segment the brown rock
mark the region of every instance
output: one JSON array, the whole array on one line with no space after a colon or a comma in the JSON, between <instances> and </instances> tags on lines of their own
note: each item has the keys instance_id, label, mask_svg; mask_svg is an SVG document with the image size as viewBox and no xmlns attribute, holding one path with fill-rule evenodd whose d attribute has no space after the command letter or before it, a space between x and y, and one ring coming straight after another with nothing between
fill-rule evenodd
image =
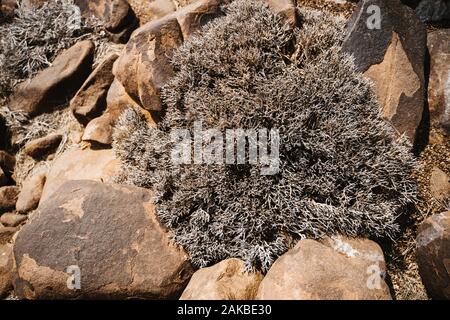
<instances>
[{"instance_id":1,"label":"brown rock","mask_svg":"<svg viewBox=\"0 0 450 320\"><path fill-rule=\"evenodd\" d=\"M20 213L27 213L37 208L41 197L46 180L46 173L39 173L27 179L23 182L23 186L18 198L16 205L16 211Z\"/></svg>"},{"instance_id":2,"label":"brown rock","mask_svg":"<svg viewBox=\"0 0 450 320\"><path fill-rule=\"evenodd\" d=\"M125 89L119 81L115 79L112 84L108 92L107 97L107 109L106 111L115 122L126 109L130 107L139 108L139 104L130 97L127 93Z\"/></svg>"},{"instance_id":3,"label":"brown rock","mask_svg":"<svg viewBox=\"0 0 450 320\"><path fill-rule=\"evenodd\" d=\"M152 111L161 111L160 89L173 74L173 70L169 60L172 52L182 44L183 38L180 27L175 16L171 15L160 20L155 21L145 25L134 32L123 53L119 58L115 67L115 73L116 77L124 87L129 95L136 100L146 109Z\"/></svg>"},{"instance_id":4,"label":"brown rock","mask_svg":"<svg viewBox=\"0 0 450 320\"><path fill-rule=\"evenodd\" d=\"M430 296L434 299L450 299L450 211L434 215L425 220L418 229L417 244L417 260L422 281L426 288Z\"/></svg>"},{"instance_id":5,"label":"brown rock","mask_svg":"<svg viewBox=\"0 0 450 320\"><path fill-rule=\"evenodd\" d=\"M398 0L385 1L381 0L361 0L348 25L348 33L343 44L343 51L353 55L357 70L365 73L375 84L375 91L378 97L382 117L390 122L400 134L405 133L413 142L418 127L421 121L425 103L425 80L424 65L426 53L426 28L414 13L412 9L404 5ZM375 24L372 29L367 26L373 19L373 12L368 8L373 5L379 6L382 16L379 28Z\"/></svg>"},{"instance_id":6,"label":"brown rock","mask_svg":"<svg viewBox=\"0 0 450 320\"><path fill-rule=\"evenodd\" d=\"M382 277L385 270L383 253L377 244L369 240L348 239L340 237L326 240L322 243L312 240L305 240L299 241L295 248L286 253L275 262L261 283L256 299L267 300L271 299L278 300L282 299L291 300L391 300L388 288Z\"/></svg>"},{"instance_id":7,"label":"brown rock","mask_svg":"<svg viewBox=\"0 0 450 320\"><path fill-rule=\"evenodd\" d=\"M106 145L112 145L113 121L111 117L108 113L106 113L100 117L93 119L87 126L85 130L83 135L82 140L101 144Z\"/></svg>"},{"instance_id":8,"label":"brown rock","mask_svg":"<svg viewBox=\"0 0 450 320\"><path fill-rule=\"evenodd\" d=\"M58 148L63 138L63 136L59 134L50 134L50 135L37 139L31 141L26 144L24 148L24 153L27 155L32 157L36 159L40 159L50 154L55 152Z\"/></svg>"},{"instance_id":9,"label":"brown rock","mask_svg":"<svg viewBox=\"0 0 450 320\"><path fill-rule=\"evenodd\" d=\"M0 245L0 298L4 298L13 288L12 283L15 271L12 244L6 244L4 245Z\"/></svg>"},{"instance_id":10,"label":"brown rock","mask_svg":"<svg viewBox=\"0 0 450 320\"><path fill-rule=\"evenodd\" d=\"M31 81L27 81L17 86L10 100L10 108L14 111L21 111L33 116L49 111L56 106L63 102L78 90L90 73L94 54L94 44L88 40L79 42L59 55L53 62L51 66L37 74Z\"/></svg>"},{"instance_id":11,"label":"brown rock","mask_svg":"<svg viewBox=\"0 0 450 320\"><path fill-rule=\"evenodd\" d=\"M432 171L430 179L430 190L432 195L436 200L441 201L445 201L446 199L450 199L450 177L446 173L439 169L440 168L435 167Z\"/></svg>"},{"instance_id":12,"label":"brown rock","mask_svg":"<svg viewBox=\"0 0 450 320\"><path fill-rule=\"evenodd\" d=\"M221 6L232 1L228 0L198 0L200 1L195 1L181 9L174 14L177 19L183 35L184 40L188 39L191 35L197 31L204 25L219 16L223 14Z\"/></svg>"},{"instance_id":13,"label":"brown rock","mask_svg":"<svg viewBox=\"0 0 450 320\"><path fill-rule=\"evenodd\" d=\"M110 86L114 79L112 72L113 65L119 55L113 54L108 57L95 69L82 86L71 102L70 105L74 115L81 124L86 124L93 119L101 115L106 107L106 97Z\"/></svg>"},{"instance_id":14,"label":"brown rock","mask_svg":"<svg viewBox=\"0 0 450 320\"><path fill-rule=\"evenodd\" d=\"M133 30L138 26L138 20L127 0L99 0L95 1L89 0L75 0L75 2L80 8L83 14L86 16L92 15L98 18L102 22L109 34L111 40L115 42L126 43Z\"/></svg>"},{"instance_id":15,"label":"brown rock","mask_svg":"<svg viewBox=\"0 0 450 320\"><path fill-rule=\"evenodd\" d=\"M430 74L428 90L428 98L431 124L435 127L442 129L445 134L450 135L450 29L439 29L428 34L428 47L430 55Z\"/></svg>"},{"instance_id":16,"label":"brown rock","mask_svg":"<svg viewBox=\"0 0 450 320\"><path fill-rule=\"evenodd\" d=\"M67 151L57 158L53 162L49 172L48 172L46 181L40 202L40 206L63 184L67 181L74 180L90 180L106 182L109 181L112 176L120 170L120 161L116 159L112 150L96 150L86 149L82 150L76 149L72 149Z\"/></svg>"},{"instance_id":17,"label":"brown rock","mask_svg":"<svg viewBox=\"0 0 450 320\"><path fill-rule=\"evenodd\" d=\"M119 299L130 298L172 299L177 298L186 285L193 271L184 251L170 243L169 233L163 228L156 217L151 192L145 189L115 185L108 185L92 181L71 181L66 183L45 203L38 210L21 230L17 236L14 247L14 252L18 277L14 284L15 291L19 298L33 299L98 298ZM80 272L80 290L70 290L67 285L70 274L69 266L76 266Z\"/></svg>"},{"instance_id":18,"label":"brown rock","mask_svg":"<svg viewBox=\"0 0 450 320\"><path fill-rule=\"evenodd\" d=\"M26 217L28 216L19 214L13 213L6 213L0 216L0 221L4 226L9 227L16 227L18 226L28 218Z\"/></svg>"},{"instance_id":19,"label":"brown rock","mask_svg":"<svg viewBox=\"0 0 450 320\"><path fill-rule=\"evenodd\" d=\"M227 259L211 267L201 269L195 272L180 299L181 300L253 300L256 294L259 285L263 277L261 273L246 273L244 263L238 259Z\"/></svg>"},{"instance_id":20,"label":"brown rock","mask_svg":"<svg viewBox=\"0 0 450 320\"><path fill-rule=\"evenodd\" d=\"M14 169L16 162L15 157L6 152L7 151L0 150L0 168L2 168L5 173L10 174L14 171Z\"/></svg>"},{"instance_id":21,"label":"brown rock","mask_svg":"<svg viewBox=\"0 0 450 320\"><path fill-rule=\"evenodd\" d=\"M10 242L15 234L18 230L18 228L14 227L10 227L0 226L0 245L4 245Z\"/></svg>"},{"instance_id":22,"label":"brown rock","mask_svg":"<svg viewBox=\"0 0 450 320\"><path fill-rule=\"evenodd\" d=\"M20 190L18 187L14 186L6 186L0 188L0 214L6 212L10 211L15 209L15 207Z\"/></svg>"},{"instance_id":23,"label":"brown rock","mask_svg":"<svg viewBox=\"0 0 450 320\"><path fill-rule=\"evenodd\" d=\"M167 15L176 11L176 7L174 1L170 0L150 0L146 1L138 0L129 0L130 5L137 16L141 26L149 22L163 17Z\"/></svg>"},{"instance_id":24,"label":"brown rock","mask_svg":"<svg viewBox=\"0 0 450 320\"><path fill-rule=\"evenodd\" d=\"M6 20L11 18L14 16L14 12L16 5L16 0L4 0L0 1L0 23L4 20Z\"/></svg>"},{"instance_id":25,"label":"brown rock","mask_svg":"<svg viewBox=\"0 0 450 320\"><path fill-rule=\"evenodd\" d=\"M284 17L287 23L293 28L298 25L297 24L297 13L295 4L293 0L265 0L270 7L271 9L280 14Z\"/></svg>"}]
</instances>

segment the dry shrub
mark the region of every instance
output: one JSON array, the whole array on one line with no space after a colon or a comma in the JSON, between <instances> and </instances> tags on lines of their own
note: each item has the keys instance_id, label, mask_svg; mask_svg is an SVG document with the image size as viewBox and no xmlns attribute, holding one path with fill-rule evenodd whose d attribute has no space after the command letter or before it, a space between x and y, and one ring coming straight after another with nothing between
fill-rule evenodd
<instances>
[{"instance_id":1,"label":"dry shrub","mask_svg":"<svg viewBox=\"0 0 450 320\"><path fill-rule=\"evenodd\" d=\"M123 173L118 181L139 186L152 188L155 192L158 216L173 233L174 241L185 248L195 266L202 267L230 257L242 258L251 267L266 271L274 261L298 240L306 237L317 238L338 233L350 236L393 237L398 230L398 218L416 198L415 184L409 174L416 164L405 137L395 138L392 129L378 116L378 105L370 82L356 72L351 58L341 52L344 21L327 14L301 9L301 28L291 31L281 18L260 1L237 0L226 8L227 15L206 25L201 34L190 38L174 55L175 77L163 90L165 116L156 129L150 127L138 112L130 110L123 115L115 132L114 149L123 163ZM193 129L193 122L202 119L204 128L232 129L275 128L280 131L280 173L270 176L261 176L259 165L174 165L169 157L174 144L170 139L170 130L176 128Z\"/></svg>"}]
</instances>

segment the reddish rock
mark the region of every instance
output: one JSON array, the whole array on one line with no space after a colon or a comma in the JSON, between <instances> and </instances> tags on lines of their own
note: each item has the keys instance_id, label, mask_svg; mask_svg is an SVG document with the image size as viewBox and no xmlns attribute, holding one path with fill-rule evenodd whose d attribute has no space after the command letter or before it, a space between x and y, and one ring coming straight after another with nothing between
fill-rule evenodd
<instances>
[{"instance_id":1,"label":"reddish rock","mask_svg":"<svg viewBox=\"0 0 450 320\"><path fill-rule=\"evenodd\" d=\"M187 255L182 249L171 244L169 232L165 230L156 217L151 192L145 189L115 185L108 185L92 181L71 181L66 183L45 203L38 210L20 231L15 241L14 252L18 277L14 284L15 291L19 298L34 299L63 299L70 298L103 299L145 298L154 299L171 299L178 298L193 272L192 268L187 259ZM70 290L67 285L70 275L69 266L76 266L80 272L80 290Z\"/></svg>"},{"instance_id":2,"label":"reddish rock","mask_svg":"<svg viewBox=\"0 0 450 320\"><path fill-rule=\"evenodd\" d=\"M90 74L94 53L94 44L88 40L79 42L70 48L62 52L53 62L51 66L38 73L31 81L25 81L16 87L10 99L10 108L14 111L21 111L33 116L50 111L54 107L62 103L76 92Z\"/></svg>"},{"instance_id":3,"label":"reddish rock","mask_svg":"<svg viewBox=\"0 0 450 320\"><path fill-rule=\"evenodd\" d=\"M42 138L36 139L29 142L25 145L24 149L24 153L29 156L35 159L40 159L46 156L55 152L58 148L63 138L63 136L59 134L52 134Z\"/></svg>"},{"instance_id":4,"label":"reddish rock","mask_svg":"<svg viewBox=\"0 0 450 320\"><path fill-rule=\"evenodd\" d=\"M0 214L6 212L10 211L15 209L15 207L20 190L18 187L14 186L6 186L0 188Z\"/></svg>"},{"instance_id":5,"label":"reddish rock","mask_svg":"<svg viewBox=\"0 0 450 320\"><path fill-rule=\"evenodd\" d=\"M425 220L420 226L418 230L417 242L417 260L422 281L432 299L437 299L450 300L450 211L442 213L434 215Z\"/></svg>"},{"instance_id":6,"label":"reddish rock","mask_svg":"<svg viewBox=\"0 0 450 320\"><path fill-rule=\"evenodd\" d=\"M167 15L176 11L175 1L169 0L151 0L147 1L137 0L129 0L130 5L138 18L141 26L149 22L163 17Z\"/></svg>"},{"instance_id":7,"label":"reddish rock","mask_svg":"<svg viewBox=\"0 0 450 320\"><path fill-rule=\"evenodd\" d=\"M23 184L23 186L18 198L16 205L16 211L20 213L27 213L37 208L41 197L46 180L46 174L42 173L38 173L30 178L26 179Z\"/></svg>"},{"instance_id":8,"label":"reddish rock","mask_svg":"<svg viewBox=\"0 0 450 320\"><path fill-rule=\"evenodd\" d=\"M82 86L71 102L70 105L74 115L80 123L85 124L102 114L106 107L106 99L107 93L114 78L112 71L113 65L119 55L113 54L108 57L95 69Z\"/></svg>"},{"instance_id":9,"label":"reddish rock","mask_svg":"<svg viewBox=\"0 0 450 320\"><path fill-rule=\"evenodd\" d=\"M426 43L427 39L426 28L417 17L412 9L404 5L398 0L385 1L381 0L361 0L348 25L348 33L343 44L343 51L353 55L358 72L362 72L371 79L374 83L381 110L381 116L390 122L400 134L405 133L410 139L412 143L415 139L416 131L422 119L425 102L425 78L424 65L426 54ZM382 19L380 29L375 25L370 29L367 22L373 20L373 13L368 7L373 5L377 5L381 9Z\"/></svg>"},{"instance_id":10,"label":"reddish rock","mask_svg":"<svg viewBox=\"0 0 450 320\"><path fill-rule=\"evenodd\" d=\"M228 259L210 267L201 269L195 272L180 299L181 300L254 300L258 287L264 276L260 273L246 273L244 263L238 259Z\"/></svg>"},{"instance_id":11,"label":"reddish rock","mask_svg":"<svg viewBox=\"0 0 450 320\"><path fill-rule=\"evenodd\" d=\"M129 95L136 100L146 109L152 111L157 111L161 110L160 90L163 86L173 74L173 69L169 61L172 52L182 44L183 38L180 27L175 16L171 15L160 20L155 21L145 25L134 32L123 53L116 63L115 72L116 77L124 87Z\"/></svg>"},{"instance_id":12,"label":"reddish rock","mask_svg":"<svg viewBox=\"0 0 450 320\"><path fill-rule=\"evenodd\" d=\"M313 240L302 240L292 249L282 256L274 263L261 283L256 299L265 300L375 300L391 300L389 290L382 276L385 272L385 264L382 250L377 244L369 240L349 239L341 237L326 240L321 243Z\"/></svg>"}]
</instances>

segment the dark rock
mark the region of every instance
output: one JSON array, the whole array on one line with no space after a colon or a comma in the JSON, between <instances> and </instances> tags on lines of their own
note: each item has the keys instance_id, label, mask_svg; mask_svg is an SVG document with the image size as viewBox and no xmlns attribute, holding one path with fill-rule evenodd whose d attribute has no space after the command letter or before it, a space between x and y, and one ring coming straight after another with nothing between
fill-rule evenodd
<instances>
[{"instance_id":1,"label":"dark rock","mask_svg":"<svg viewBox=\"0 0 450 320\"><path fill-rule=\"evenodd\" d=\"M42 138L36 139L29 142L25 145L24 149L24 153L29 156L35 159L40 159L46 156L55 152L58 148L63 138L63 136L59 134L52 134Z\"/></svg>"},{"instance_id":2,"label":"dark rock","mask_svg":"<svg viewBox=\"0 0 450 320\"><path fill-rule=\"evenodd\" d=\"M114 79L112 72L113 65L119 55L113 54L106 58L93 72L82 86L70 103L74 115L78 120L81 123L85 125L90 121L99 116L100 116L106 107L106 97L110 86Z\"/></svg>"},{"instance_id":3,"label":"dark rock","mask_svg":"<svg viewBox=\"0 0 450 320\"><path fill-rule=\"evenodd\" d=\"M33 299L96 298L118 299L131 298L168 299L178 298L193 272L184 251L170 243L169 233L162 226L156 217L151 192L145 189L115 185L108 185L91 181L71 181L64 184L48 201L44 203L21 230L15 239L14 252L18 277L14 284L16 293L19 298ZM81 285L79 290L70 290L67 285L70 274L68 266L77 266L81 272Z\"/></svg>"},{"instance_id":4,"label":"dark rock","mask_svg":"<svg viewBox=\"0 0 450 320\"><path fill-rule=\"evenodd\" d=\"M51 66L38 73L31 81L25 81L16 87L11 97L9 106L14 111L22 111L32 116L51 111L52 108L64 102L76 92L90 74L94 55L94 44L88 40L79 42L59 55L53 62Z\"/></svg>"},{"instance_id":5,"label":"dark rock","mask_svg":"<svg viewBox=\"0 0 450 320\"><path fill-rule=\"evenodd\" d=\"M343 45L343 51L354 55L356 67L373 81L380 105L382 117L392 123L399 133L405 133L413 142L418 127L422 118L425 101L425 81L424 66L426 54L426 42L427 36L425 26L417 17L412 9L404 5L398 0L385 1L381 0L361 0L348 25L348 32ZM380 8L381 17L380 28L369 29L367 22L371 20L374 13L367 8L373 4Z\"/></svg>"},{"instance_id":6,"label":"dark rock","mask_svg":"<svg viewBox=\"0 0 450 320\"><path fill-rule=\"evenodd\" d=\"M111 40L118 43L126 43L134 29L138 28L138 20L127 0L99 0L95 1L89 0L75 0L75 2L80 8L82 12L85 16L93 15L103 22L104 25L109 34Z\"/></svg>"},{"instance_id":7,"label":"dark rock","mask_svg":"<svg viewBox=\"0 0 450 320\"><path fill-rule=\"evenodd\" d=\"M20 190L18 187L14 186L7 186L3 187L0 187L0 214L3 213L10 211L15 209L15 207Z\"/></svg>"},{"instance_id":8,"label":"dark rock","mask_svg":"<svg viewBox=\"0 0 450 320\"><path fill-rule=\"evenodd\" d=\"M16 162L16 158L5 151L0 150L0 168L2 168L6 175L7 174L11 174L13 173Z\"/></svg>"},{"instance_id":9,"label":"dark rock","mask_svg":"<svg viewBox=\"0 0 450 320\"><path fill-rule=\"evenodd\" d=\"M434 299L450 299L450 211L434 215L425 220L418 229L417 244L417 260L422 281L426 288L430 296Z\"/></svg>"},{"instance_id":10,"label":"dark rock","mask_svg":"<svg viewBox=\"0 0 450 320\"><path fill-rule=\"evenodd\" d=\"M415 11L418 16L423 22L440 24L443 23L450 25L450 1L446 0L421 0L417 7L416 7Z\"/></svg>"}]
</instances>

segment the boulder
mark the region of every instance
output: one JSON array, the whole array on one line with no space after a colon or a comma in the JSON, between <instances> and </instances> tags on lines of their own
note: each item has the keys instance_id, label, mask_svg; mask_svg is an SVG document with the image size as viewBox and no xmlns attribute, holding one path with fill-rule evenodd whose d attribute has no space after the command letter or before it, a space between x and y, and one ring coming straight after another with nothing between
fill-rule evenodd
<instances>
[{"instance_id":1,"label":"boulder","mask_svg":"<svg viewBox=\"0 0 450 320\"><path fill-rule=\"evenodd\" d=\"M24 214L29 212L37 208L39 204L42 194L46 180L46 173L38 173L33 176L29 178L27 178L24 182L16 204L16 211Z\"/></svg>"},{"instance_id":2,"label":"boulder","mask_svg":"<svg viewBox=\"0 0 450 320\"><path fill-rule=\"evenodd\" d=\"M134 100L138 101L143 108L149 111L161 111L160 90L172 76L174 71L169 61L174 50L178 48L189 35L221 13L221 6L226 0L199 0L177 11L158 20L153 21L144 25L135 31L118 61L115 70L116 79L122 84L126 91Z\"/></svg>"},{"instance_id":3,"label":"boulder","mask_svg":"<svg viewBox=\"0 0 450 320\"><path fill-rule=\"evenodd\" d=\"M169 299L178 298L194 271L187 259L187 255L182 249L171 244L169 232L158 221L152 201L153 195L149 190L132 187L106 184L93 181L70 181L66 183L43 204L18 234L14 246L14 253L17 269L17 278L14 284L15 291L19 298L34 299L64 299L69 298L102 299L146 298L153 299ZM69 286L76 283L79 278L79 286Z\"/></svg>"},{"instance_id":4,"label":"boulder","mask_svg":"<svg viewBox=\"0 0 450 320\"><path fill-rule=\"evenodd\" d=\"M59 134L50 134L50 135L40 138L31 141L26 144L24 148L24 153L29 156L35 159L39 159L43 158L48 155L54 153L58 148L61 143L63 136Z\"/></svg>"},{"instance_id":5,"label":"boulder","mask_svg":"<svg viewBox=\"0 0 450 320\"><path fill-rule=\"evenodd\" d=\"M417 260L420 275L429 295L434 299L450 299L450 211L433 215L427 219L419 226L417 240Z\"/></svg>"},{"instance_id":6,"label":"boulder","mask_svg":"<svg viewBox=\"0 0 450 320\"><path fill-rule=\"evenodd\" d=\"M74 115L80 123L85 125L93 119L101 115L106 108L106 99L107 93L114 79L112 72L113 65L119 55L112 54L105 59L91 74L71 101L70 105Z\"/></svg>"},{"instance_id":7,"label":"boulder","mask_svg":"<svg viewBox=\"0 0 450 320\"><path fill-rule=\"evenodd\" d=\"M26 220L27 220L27 216L25 215L18 214L14 213L6 213L0 216L0 223L7 227L16 227Z\"/></svg>"},{"instance_id":8,"label":"boulder","mask_svg":"<svg viewBox=\"0 0 450 320\"><path fill-rule=\"evenodd\" d=\"M47 175L46 181L40 202L40 206L44 202L67 181L74 180L91 180L104 182L108 182L112 176L120 170L120 162L116 158L112 150L103 150L79 149L76 148L65 151L62 155L55 159Z\"/></svg>"},{"instance_id":9,"label":"boulder","mask_svg":"<svg viewBox=\"0 0 450 320\"><path fill-rule=\"evenodd\" d=\"M90 74L94 55L94 44L90 41L87 40L79 42L56 57L51 66L38 73L31 81L25 81L16 87L10 99L10 110L23 112L31 116L35 116L42 113L50 111L54 107L62 103L76 92Z\"/></svg>"},{"instance_id":10,"label":"boulder","mask_svg":"<svg viewBox=\"0 0 450 320\"><path fill-rule=\"evenodd\" d=\"M340 237L319 242L314 240L302 240L292 249L275 261L260 285L256 298L262 300L387 300L391 299L389 290L383 278L385 267L383 253L380 247L372 241L363 239L351 239Z\"/></svg>"},{"instance_id":11,"label":"boulder","mask_svg":"<svg viewBox=\"0 0 450 320\"><path fill-rule=\"evenodd\" d=\"M11 244L0 245L0 298L4 298L9 292L12 288L12 283L15 271L14 267L13 252Z\"/></svg>"},{"instance_id":12,"label":"boulder","mask_svg":"<svg viewBox=\"0 0 450 320\"><path fill-rule=\"evenodd\" d=\"M428 99L430 114L430 121L433 126L442 130L446 135L450 135L450 29L439 29L428 33L428 47L430 55L430 75L428 89Z\"/></svg>"},{"instance_id":13,"label":"boulder","mask_svg":"<svg viewBox=\"0 0 450 320\"><path fill-rule=\"evenodd\" d=\"M445 23L448 25L450 21L450 0L421 0L417 7L416 7L415 11L418 16L423 22L441 24Z\"/></svg>"},{"instance_id":14,"label":"boulder","mask_svg":"<svg viewBox=\"0 0 450 320\"><path fill-rule=\"evenodd\" d=\"M15 208L18 196L20 190L18 187L14 186L6 186L4 187L0 187L0 214L3 213L16 209Z\"/></svg>"},{"instance_id":15,"label":"boulder","mask_svg":"<svg viewBox=\"0 0 450 320\"><path fill-rule=\"evenodd\" d=\"M89 0L75 0L75 3L80 7L81 11L84 16L90 16L92 15L99 19L103 24L108 33L111 40L117 43L126 43L134 29L136 29L138 25L138 20L127 0L99 0L95 1Z\"/></svg>"},{"instance_id":16,"label":"boulder","mask_svg":"<svg viewBox=\"0 0 450 320\"><path fill-rule=\"evenodd\" d=\"M376 92L381 110L381 116L390 122L400 134L406 134L413 142L418 127L422 119L425 102L425 79L424 66L426 54L426 43L427 35L425 26L417 17L412 9L403 4L398 0L385 1L381 0L361 0L358 5L356 10L349 22L347 34L343 44L343 51L350 54L354 57L357 70L363 73L374 82ZM369 10L372 5L379 6L382 18L378 26L373 11Z\"/></svg>"},{"instance_id":17,"label":"boulder","mask_svg":"<svg viewBox=\"0 0 450 320\"><path fill-rule=\"evenodd\" d=\"M246 273L244 262L238 259L232 258L223 261L213 266L201 269L195 272L180 299L181 300L252 300L254 299L260 283L263 278L262 273Z\"/></svg>"},{"instance_id":18,"label":"boulder","mask_svg":"<svg viewBox=\"0 0 450 320\"><path fill-rule=\"evenodd\" d=\"M172 52L182 44L183 38L180 27L175 16L172 15L165 18L147 24L136 30L119 58L115 67L115 71L116 79L122 84L126 91L132 98L140 103L146 110L157 111L161 110L160 90L163 86L173 74L173 70L169 60Z\"/></svg>"}]
</instances>

